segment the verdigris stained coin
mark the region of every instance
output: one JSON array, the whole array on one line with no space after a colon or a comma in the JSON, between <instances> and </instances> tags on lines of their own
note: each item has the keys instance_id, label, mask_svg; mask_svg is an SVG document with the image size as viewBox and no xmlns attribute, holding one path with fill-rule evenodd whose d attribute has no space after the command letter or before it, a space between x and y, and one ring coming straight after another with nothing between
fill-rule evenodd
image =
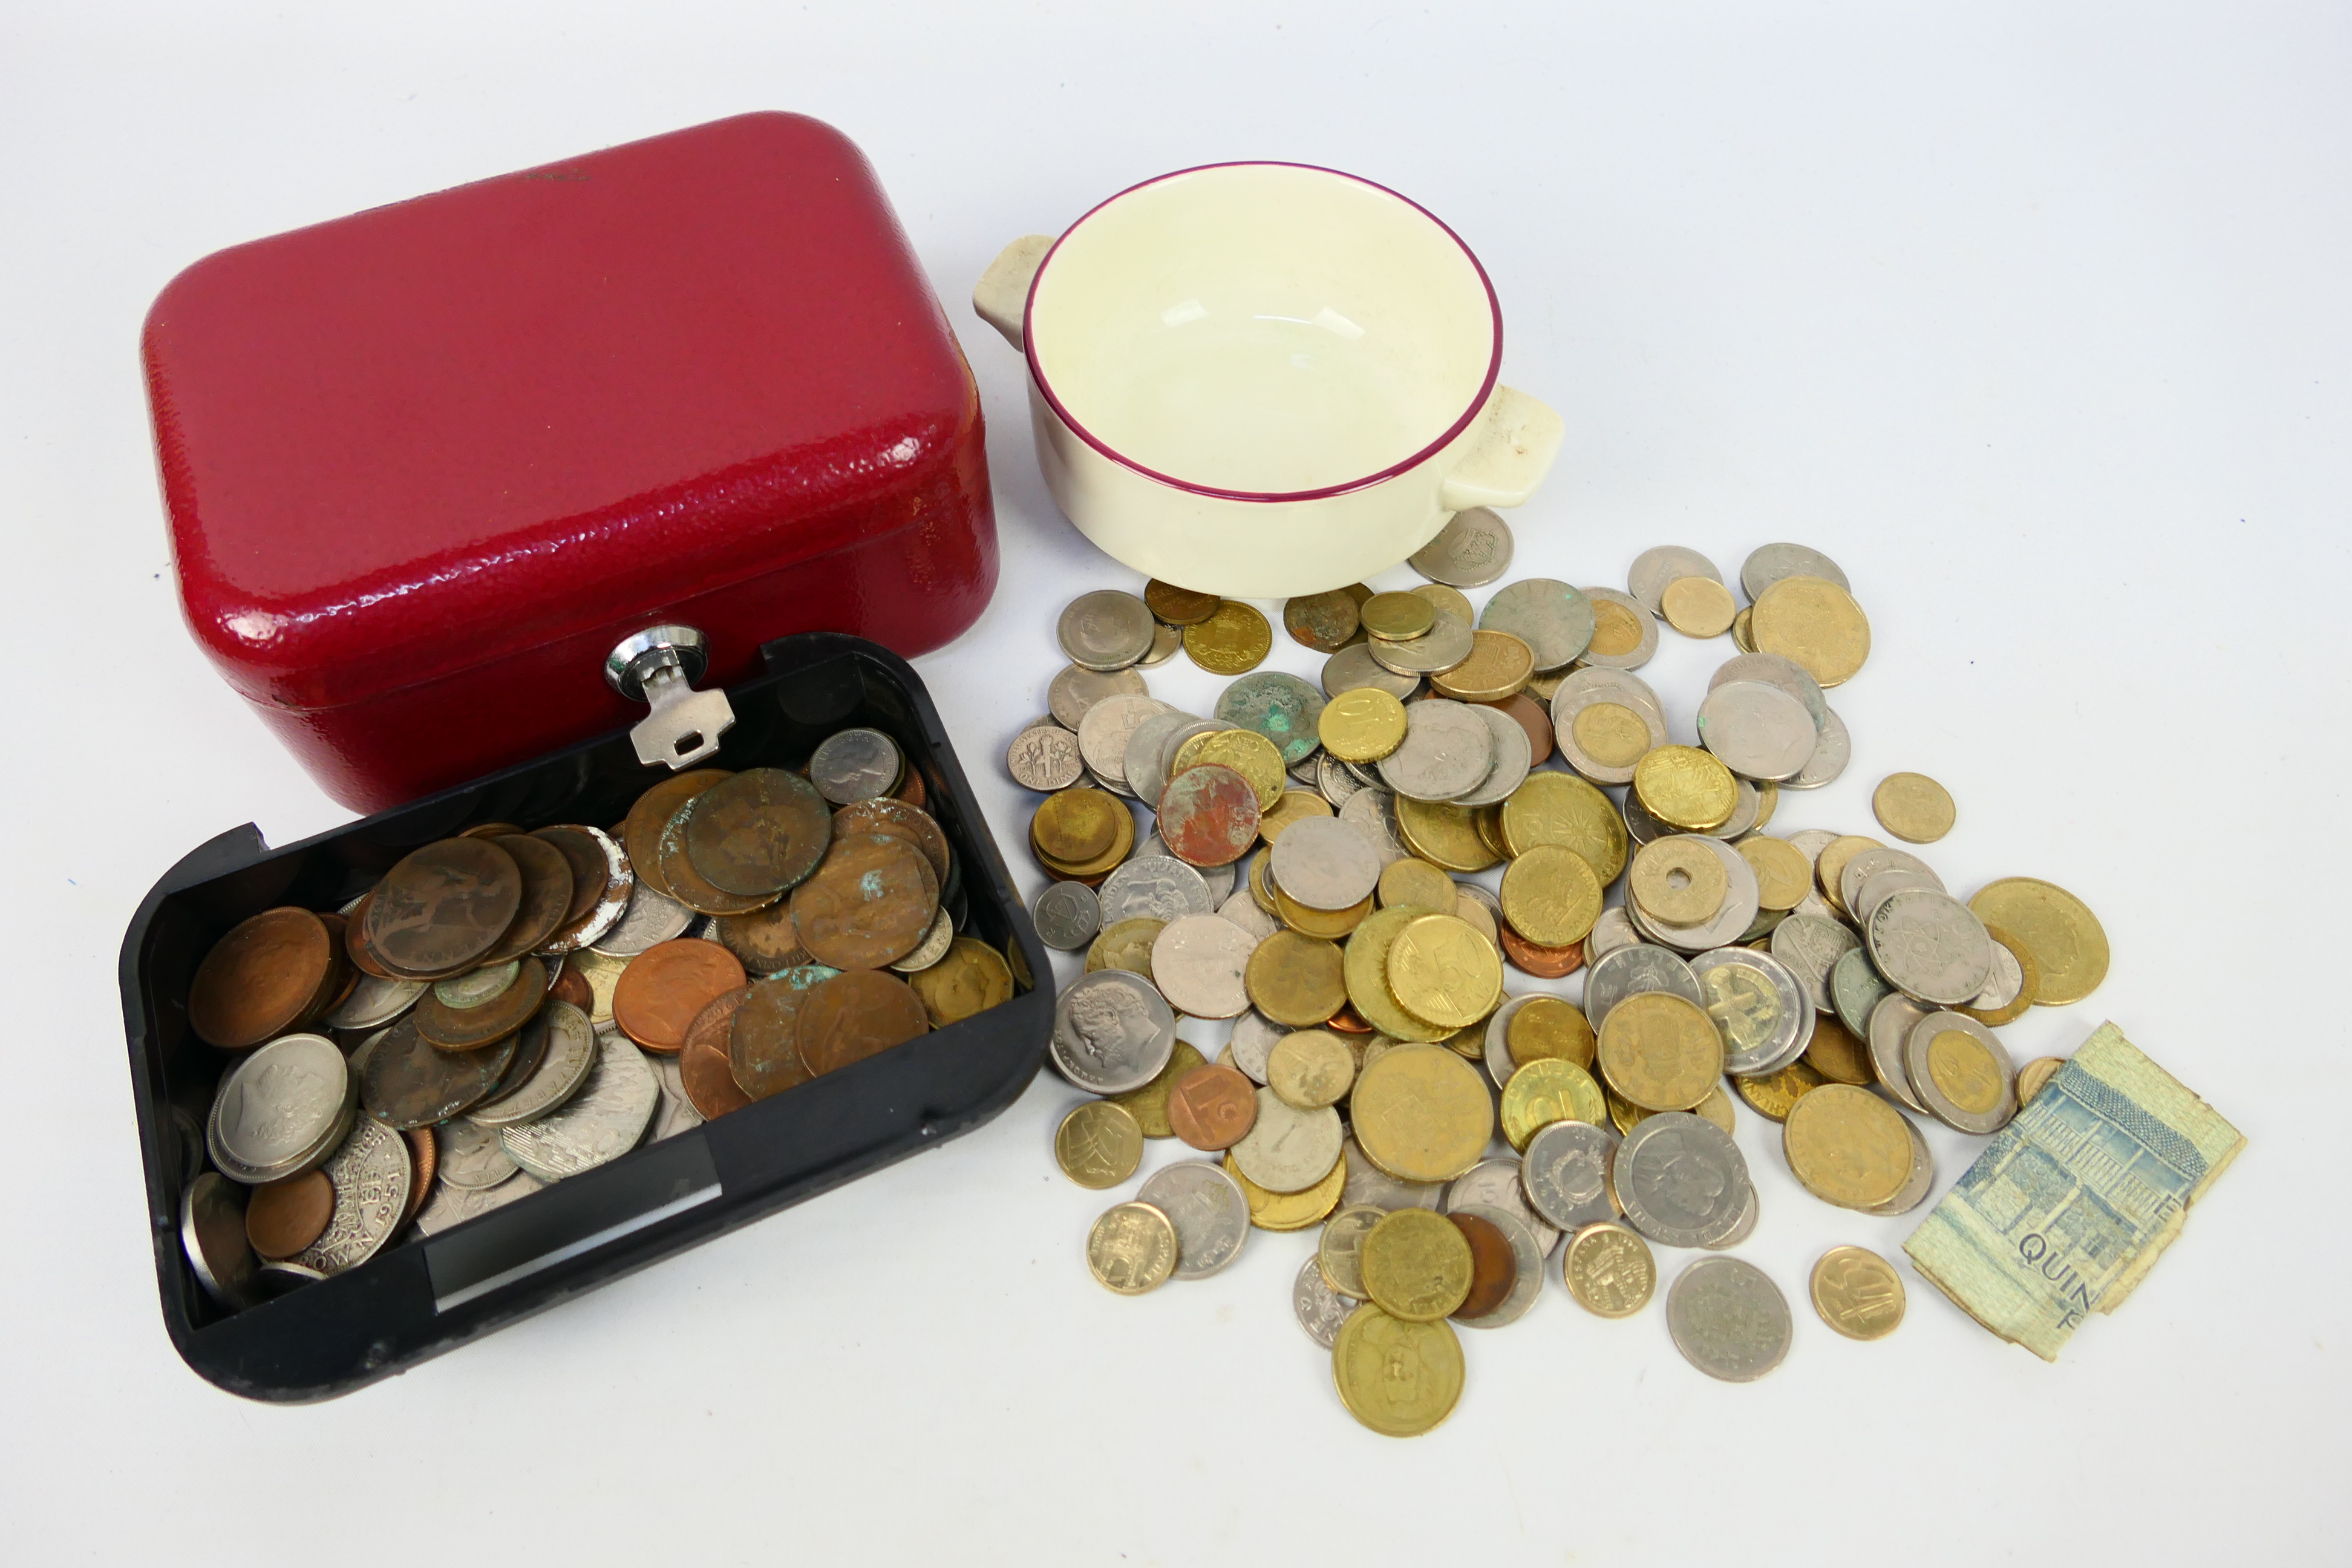
<instances>
[{"instance_id":1,"label":"verdigris stained coin","mask_svg":"<svg viewBox=\"0 0 2352 1568\"><path fill-rule=\"evenodd\" d=\"M1318 724L1327 699L1311 684L1297 676L1278 671L1258 671L1235 679L1219 698L1214 716L1221 721L1255 731L1276 745L1286 765L1296 764L1308 756L1318 746Z\"/></svg>"}]
</instances>

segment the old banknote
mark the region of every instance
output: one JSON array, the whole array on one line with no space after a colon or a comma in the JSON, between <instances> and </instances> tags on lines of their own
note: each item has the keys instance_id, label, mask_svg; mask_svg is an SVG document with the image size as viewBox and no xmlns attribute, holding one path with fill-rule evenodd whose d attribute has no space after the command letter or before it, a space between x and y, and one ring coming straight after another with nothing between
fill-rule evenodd
<instances>
[{"instance_id":1,"label":"old banknote","mask_svg":"<svg viewBox=\"0 0 2352 1568\"><path fill-rule=\"evenodd\" d=\"M1990 1331L2051 1361L2089 1311L2114 1311L2179 1233L2188 1211L2245 1144L2242 1133L2145 1055L2111 1022L2104 1024L1988 1147L1908 1240L1906 1249L1921 1273Z\"/></svg>"}]
</instances>

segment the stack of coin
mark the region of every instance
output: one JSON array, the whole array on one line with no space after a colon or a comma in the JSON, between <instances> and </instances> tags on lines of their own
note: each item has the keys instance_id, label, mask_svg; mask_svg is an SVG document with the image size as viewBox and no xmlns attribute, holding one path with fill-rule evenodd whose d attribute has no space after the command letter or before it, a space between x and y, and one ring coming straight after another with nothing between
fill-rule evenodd
<instances>
[{"instance_id":1,"label":"stack of coin","mask_svg":"<svg viewBox=\"0 0 2352 1568\"><path fill-rule=\"evenodd\" d=\"M925 785L889 734L854 727L823 740L803 771L699 769L654 784L614 826L483 825L414 851L336 913L275 908L239 923L208 951L190 989L190 1021L201 1039L235 1054L216 1089L205 1142L213 1171L189 1187L182 1234L197 1276L224 1304L236 1308L362 1263L409 1228L427 1235L1011 998L1017 985L1004 953L965 934L959 866L944 831L920 806Z\"/></svg>"}]
</instances>

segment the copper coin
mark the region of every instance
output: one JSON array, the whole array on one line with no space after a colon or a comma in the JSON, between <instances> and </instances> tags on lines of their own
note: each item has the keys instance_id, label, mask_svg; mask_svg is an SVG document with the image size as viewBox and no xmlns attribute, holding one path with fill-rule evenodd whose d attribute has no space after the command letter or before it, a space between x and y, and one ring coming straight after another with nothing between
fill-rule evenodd
<instances>
[{"instance_id":1,"label":"copper coin","mask_svg":"<svg viewBox=\"0 0 2352 1568\"><path fill-rule=\"evenodd\" d=\"M680 1081L689 1102L708 1121L751 1103L733 1078L727 1040L735 1013L748 993L735 990L709 1003L690 1026L679 1060Z\"/></svg>"},{"instance_id":2,"label":"copper coin","mask_svg":"<svg viewBox=\"0 0 2352 1568\"><path fill-rule=\"evenodd\" d=\"M798 1033L801 1058L813 1077L829 1073L929 1032L929 1023L922 1003L904 982L886 973L866 970L843 973L822 982L810 990L801 1008Z\"/></svg>"},{"instance_id":3,"label":"copper coin","mask_svg":"<svg viewBox=\"0 0 2352 1568\"><path fill-rule=\"evenodd\" d=\"M841 808L832 819L835 837L856 833L879 833L906 839L920 850L937 876L944 882L950 871L950 853L945 834L927 813L903 801L886 799L862 801Z\"/></svg>"},{"instance_id":4,"label":"copper coin","mask_svg":"<svg viewBox=\"0 0 2352 1568\"><path fill-rule=\"evenodd\" d=\"M543 1005L528 1023L513 1035L515 1048L508 1068L485 1100L495 1100L520 1087L535 1072L545 1054L549 1037L549 1015ZM588 1006L573 1004L585 1016L593 1010ZM549 1000L556 1000L551 989Z\"/></svg>"},{"instance_id":5,"label":"copper coin","mask_svg":"<svg viewBox=\"0 0 2352 1568\"><path fill-rule=\"evenodd\" d=\"M1255 842L1262 816L1255 789L1240 773L1221 764L1203 763L1186 770L1169 784L1161 795L1157 824L1161 838L1176 857L1196 867L1229 866L1245 854Z\"/></svg>"},{"instance_id":6,"label":"copper coin","mask_svg":"<svg viewBox=\"0 0 2352 1568\"><path fill-rule=\"evenodd\" d=\"M323 1171L314 1170L287 1180L256 1186L248 1198L245 1218L248 1242L260 1258L275 1261L291 1258L310 1245L325 1230L332 1215L336 1199L334 1187Z\"/></svg>"},{"instance_id":7,"label":"copper coin","mask_svg":"<svg viewBox=\"0 0 2352 1568\"><path fill-rule=\"evenodd\" d=\"M802 943L817 962L844 971L877 969L912 952L929 932L938 915L939 881L920 851L905 840L878 834L847 834L834 841L819 868L792 894L791 913Z\"/></svg>"},{"instance_id":8,"label":"copper coin","mask_svg":"<svg viewBox=\"0 0 2352 1568\"><path fill-rule=\"evenodd\" d=\"M350 909L346 917L344 934L344 956L362 973L377 979L391 980L404 978L385 967L366 943L364 932L366 912L375 895L372 889Z\"/></svg>"},{"instance_id":9,"label":"copper coin","mask_svg":"<svg viewBox=\"0 0 2352 1568\"><path fill-rule=\"evenodd\" d=\"M284 1033L310 1010L333 968L328 927L310 910L289 907L267 910L240 922L216 942L197 967L187 1003L189 1021L200 1038L223 1048L246 1048Z\"/></svg>"},{"instance_id":10,"label":"copper coin","mask_svg":"<svg viewBox=\"0 0 2352 1568\"><path fill-rule=\"evenodd\" d=\"M495 839L501 837L521 835L525 831L520 825L507 822L492 822L474 826L461 831L457 837L471 838Z\"/></svg>"},{"instance_id":11,"label":"copper coin","mask_svg":"<svg viewBox=\"0 0 2352 1568\"><path fill-rule=\"evenodd\" d=\"M462 1051L479 1049L513 1034L538 1014L549 992L547 963L533 955L519 959L516 978L500 994L474 1007L456 1007L443 1002L436 990L427 990L417 1001L411 1014L420 1033L434 1045L445 1050Z\"/></svg>"},{"instance_id":12,"label":"copper coin","mask_svg":"<svg viewBox=\"0 0 2352 1568\"><path fill-rule=\"evenodd\" d=\"M780 895L739 896L726 892L708 881L693 865L687 849L687 832L699 797L684 805L660 834L658 858L662 879L674 900L698 912L714 915L746 913L772 904Z\"/></svg>"},{"instance_id":13,"label":"copper coin","mask_svg":"<svg viewBox=\"0 0 2352 1568\"><path fill-rule=\"evenodd\" d=\"M344 952L349 922L341 914L321 912L318 917L328 932L330 943L330 973L322 982L320 994L305 1014L305 1022L315 1020L332 1011L347 999L362 977L361 973Z\"/></svg>"},{"instance_id":14,"label":"copper coin","mask_svg":"<svg viewBox=\"0 0 2352 1568\"><path fill-rule=\"evenodd\" d=\"M1452 1214L1446 1216L1469 1242L1474 1265L1469 1294L1451 1316L1465 1320L1480 1318L1498 1308L1511 1293L1517 1279L1517 1262L1511 1241L1495 1224L1474 1215Z\"/></svg>"},{"instance_id":15,"label":"copper coin","mask_svg":"<svg viewBox=\"0 0 2352 1568\"><path fill-rule=\"evenodd\" d=\"M1171 1087L1167 1113L1175 1136L1194 1149L1210 1152L1227 1150L1245 1137L1255 1124L1258 1104L1255 1085L1236 1068L1222 1064L1208 1064L1187 1072Z\"/></svg>"},{"instance_id":16,"label":"copper coin","mask_svg":"<svg viewBox=\"0 0 2352 1568\"><path fill-rule=\"evenodd\" d=\"M795 887L810 876L823 858L832 834L830 807L814 785L799 773L774 767L740 772L697 797L686 826L685 845L694 869L715 888L736 896L765 898Z\"/></svg>"},{"instance_id":17,"label":"copper coin","mask_svg":"<svg viewBox=\"0 0 2352 1568\"><path fill-rule=\"evenodd\" d=\"M1328 1027L1346 1033L1369 1035L1373 1032L1371 1025L1360 1015L1351 1004L1344 1006L1328 1021Z\"/></svg>"},{"instance_id":18,"label":"copper coin","mask_svg":"<svg viewBox=\"0 0 2352 1568\"><path fill-rule=\"evenodd\" d=\"M929 792L919 773L910 760L905 769L903 777L895 795L897 798L919 809L926 806Z\"/></svg>"},{"instance_id":19,"label":"copper coin","mask_svg":"<svg viewBox=\"0 0 2352 1568\"><path fill-rule=\"evenodd\" d=\"M565 1002L576 1007L583 1014L593 1017L594 1011L593 991L584 975L568 959L560 963L549 991L549 1000Z\"/></svg>"},{"instance_id":20,"label":"copper coin","mask_svg":"<svg viewBox=\"0 0 2352 1568\"><path fill-rule=\"evenodd\" d=\"M1551 721L1543 706L1524 692L1517 692L1502 701L1478 704L1495 708L1514 720L1527 734L1530 750L1529 768L1538 767L1550 757L1555 743Z\"/></svg>"},{"instance_id":21,"label":"copper coin","mask_svg":"<svg viewBox=\"0 0 2352 1568\"><path fill-rule=\"evenodd\" d=\"M476 1051L445 1051L430 1044L417 1030L413 1012L390 1027L369 1053L361 1075L361 1101L369 1112L396 1131L422 1128L453 1116L486 1099L501 1081L516 1049L514 1036Z\"/></svg>"},{"instance_id":22,"label":"copper coin","mask_svg":"<svg viewBox=\"0 0 2352 1568\"><path fill-rule=\"evenodd\" d=\"M619 840L600 829L577 826L559 826L541 829L533 836L554 845L573 867L576 879L602 890L584 899L586 912L575 914L584 900L576 889L565 921L538 951L551 954L571 953L602 938L623 920L635 891L636 878Z\"/></svg>"},{"instance_id":23,"label":"copper coin","mask_svg":"<svg viewBox=\"0 0 2352 1568\"><path fill-rule=\"evenodd\" d=\"M489 839L514 858L522 875L522 900L517 915L499 942L480 960L484 963L501 963L532 952L569 919L568 911L574 896L574 872L566 857L554 846L530 835L509 835Z\"/></svg>"},{"instance_id":24,"label":"copper coin","mask_svg":"<svg viewBox=\"0 0 2352 1568\"><path fill-rule=\"evenodd\" d=\"M811 962L810 956L801 943L786 901L781 901L766 909L746 914L717 917L716 930L719 941L741 962L748 974L763 976Z\"/></svg>"},{"instance_id":25,"label":"copper coin","mask_svg":"<svg viewBox=\"0 0 2352 1568\"><path fill-rule=\"evenodd\" d=\"M741 963L720 944L698 938L680 938L658 943L634 958L622 972L613 993L613 1020L628 1037L648 1049L669 1054L682 1049L687 1029L702 1008L720 995L745 985L746 978Z\"/></svg>"},{"instance_id":26,"label":"copper coin","mask_svg":"<svg viewBox=\"0 0 2352 1568\"><path fill-rule=\"evenodd\" d=\"M1345 589L1287 599L1282 612L1285 628L1296 642L1326 655L1337 652L1354 637L1360 626L1360 602Z\"/></svg>"},{"instance_id":27,"label":"copper coin","mask_svg":"<svg viewBox=\"0 0 2352 1568\"><path fill-rule=\"evenodd\" d=\"M560 927L583 921L598 906L607 880L607 862L601 845L585 830L570 825L540 828L529 837L559 851L570 868L574 886Z\"/></svg>"},{"instance_id":28,"label":"copper coin","mask_svg":"<svg viewBox=\"0 0 2352 1568\"><path fill-rule=\"evenodd\" d=\"M635 876L666 896L676 897L658 869L660 837L677 812L693 798L732 775L730 770L702 768L677 774L652 786L635 800L618 833Z\"/></svg>"},{"instance_id":29,"label":"copper coin","mask_svg":"<svg viewBox=\"0 0 2352 1568\"><path fill-rule=\"evenodd\" d=\"M1528 942L1504 921L1497 921L1497 934L1505 958L1514 966L1538 978L1558 979L1574 972L1584 963L1584 945L1580 941L1560 946L1542 946Z\"/></svg>"},{"instance_id":30,"label":"copper coin","mask_svg":"<svg viewBox=\"0 0 2352 1568\"><path fill-rule=\"evenodd\" d=\"M445 839L414 852L396 864L377 888L365 910L366 942L385 966L412 978L450 974L473 965L496 946L518 913L522 897L522 875L513 858L494 843L478 839Z\"/></svg>"},{"instance_id":31,"label":"copper coin","mask_svg":"<svg viewBox=\"0 0 2352 1568\"><path fill-rule=\"evenodd\" d=\"M437 1142L431 1127L404 1130L402 1136L408 1142L412 1161L413 1176L408 1202L400 1221L394 1227L395 1233L412 1221L431 1195L437 1174Z\"/></svg>"},{"instance_id":32,"label":"copper coin","mask_svg":"<svg viewBox=\"0 0 2352 1568\"><path fill-rule=\"evenodd\" d=\"M753 984L731 1013L729 1032L716 1043L726 1051L734 1082L750 1100L761 1100L807 1080L809 1075L799 1055L798 1026L801 1009L811 989L839 973L820 964L793 968Z\"/></svg>"}]
</instances>

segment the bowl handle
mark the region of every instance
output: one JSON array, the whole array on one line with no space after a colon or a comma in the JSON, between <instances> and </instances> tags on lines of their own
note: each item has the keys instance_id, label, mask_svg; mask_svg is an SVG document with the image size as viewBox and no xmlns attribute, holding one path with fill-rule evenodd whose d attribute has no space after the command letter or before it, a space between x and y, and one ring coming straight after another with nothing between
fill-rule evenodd
<instances>
[{"instance_id":1,"label":"bowl handle","mask_svg":"<svg viewBox=\"0 0 2352 1568\"><path fill-rule=\"evenodd\" d=\"M1564 435L1564 421L1556 411L1534 397L1507 386L1498 386L1483 412L1475 437L1459 464L1443 481L1442 506L1454 512L1475 507L1515 507L1528 500L1552 466Z\"/></svg>"},{"instance_id":2,"label":"bowl handle","mask_svg":"<svg viewBox=\"0 0 2352 1568\"><path fill-rule=\"evenodd\" d=\"M1027 300L1034 277L1055 241L1054 236L1032 235L1017 239L1006 247L984 272L973 289L973 307L982 319L997 330L1015 350L1024 350L1024 320Z\"/></svg>"}]
</instances>

